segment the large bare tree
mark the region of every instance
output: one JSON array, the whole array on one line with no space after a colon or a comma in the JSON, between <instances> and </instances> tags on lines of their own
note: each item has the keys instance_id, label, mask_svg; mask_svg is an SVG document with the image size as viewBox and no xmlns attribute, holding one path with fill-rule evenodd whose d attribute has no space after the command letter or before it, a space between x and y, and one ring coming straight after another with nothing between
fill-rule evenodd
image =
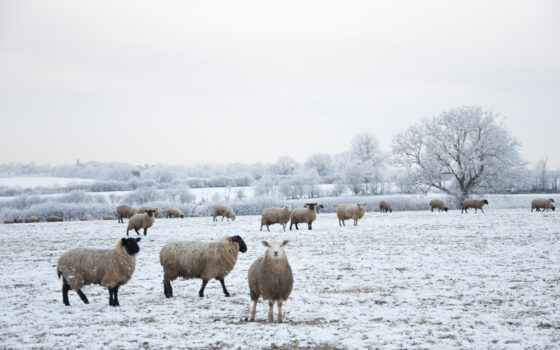
<instances>
[{"instance_id":1,"label":"large bare tree","mask_svg":"<svg viewBox=\"0 0 560 350\"><path fill-rule=\"evenodd\" d=\"M509 174L524 165L518 151L520 144L509 132L498 119L497 115L478 106L459 106L432 118L423 120L395 136L392 147L395 165L413 169L416 185L436 188L456 198L459 202L474 192L491 190L502 184Z\"/></svg>"}]
</instances>

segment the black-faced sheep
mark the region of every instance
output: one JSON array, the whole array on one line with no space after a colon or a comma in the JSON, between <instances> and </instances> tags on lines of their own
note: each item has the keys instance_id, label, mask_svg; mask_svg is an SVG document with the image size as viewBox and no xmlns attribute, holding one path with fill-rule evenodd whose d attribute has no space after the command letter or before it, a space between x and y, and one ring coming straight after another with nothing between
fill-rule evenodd
<instances>
[{"instance_id":1,"label":"black-faced sheep","mask_svg":"<svg viewBox=\"0 0 560 350\"><path fill-rule=\"evenodd\" d=\"M341 204L337 206L336 211L337 217L339 221L339 226L345 225L345 220L352 219L354 220L354 226L357 226L358 220L362 218L365 214L366 210L366 204L357 203L359 204Z\"/></svg>"},{"instance_id":2,"label":"black-faced sheep","mask_svg":"<svg viewBox=\"0 0 560 350\"><path fill-rule=\"evenodd\" d=\"M488 201L486 199L480 200L469 199L465 199L462 203L462 209L461 213L466 212L464 213L468 213L467 209L470 208L475 208L475 212L476 214L479 208L483 214L484 212L482 208L485 204L488 204Z\"/></svg>"},{"instance_id":3,"label":"black-faced sheep","mask_svg":"<svg viewBox=\"0 0 560 350\"><path fill-rule=\"evenodd\" d=\"M448 208L443 201L436 199L432 200L429 202L431 209L432 213L434 209L435 208L439 209L439 212L443 211L447 212L448 210Z\"/></svg>"},{"instance_id":4,"label":"black-faced sheep","mask_svg":"<svg viewBox=\"0 0 560 350\"><path fill-rule=\"evenodd\" d=\"M316 220L317 209L322 208L322 205L315 203L306 203L303 208L297 208L292 211L290 223L290 230L292 230L292 226L295 225L297 230L299 230L298 223L308 223L308 230L312 230L312 222Z\"/></svg>"},{"instance_id":5,"label":"black-faced sheep","mask_svg":"<svg viewBox=\"0 0 560 350\"><path fill-rule=\"evenodd\" d=\"M390 204L386 201L380 201L379 204L380 212L383 213L392 212L392 208Z\"/></svg>"},{"instance_id":6,"label":"black-faced sheep","mask_svg":"<svg viewBox=\"0 0 560 350\"><path fill-rule=\"evenodd\" d=\"M157 207L149 206L143 206L138 209L138 214L142 214L146 212L147 210L151 210L154 211L154 217L158 218L161 213L161 208Z\"/></svg>"},{"instance_id":7,"label":"black-faced sheep","mask_svg":"<svg viewBox=\"0 0 560 350\"><path fill-rule=\"evenodd\" d=\"M118 295L118 288L129 281L135 269L136 255L139 251L139 247L137 243L141 238L121 238L114 249L105 249L75 248L68 251L59 258L57 266L57 274L59 278L62 276L63 283L62 290L64 304L69 306L68 291L71 289L77 292L81 299L86 304L90 303L81 289L84 285L97 284L109 289L109 306L119 306Z\"/></svg>"},{"instance_id":8,"label":"black-faced sheep","mask_svg":"<svg viewBox=\"0 0 560 350\"><path fill-rule=\"evenodd\" d=\"M535 209L537 210L535 211L540 211L542 209L543 211L548 210L556 211L555 210L555 206L553 205L554 201L552 198L544 199L546 198L538 198L531 201L531 212Z\"/></svg>"},{"instance_id":9,"label":"black-faced sheep","mask_svg":"<svg viewBox=\"0 0 560 350\"><path fill-rule=\"evenodd\" d=\"M236 216L235 213L231 207L226 205L217 203L213 205L213 221L217 221L217 216L222 216L222 222L224 218L227 218L227 220L232 219L230 220L235 221Z\"/></svg>"},{"instance_id":10,"label":"black-faced sheep","mask_svg":"<svg viewBox=\"0 0 560 350\"><path fill-rule=\"evenodd\" d=\"M283 318L282 309L282 305L283 301L287 300L293 288L293 277L291 268L284 250L289 241L285 239L282 243L278 242L270 242L262 241L262 244L267 248L265 254L253 262L248 271L248 281L250 292L250 297L253 302L253 306L251 314L251 321L255 320L256 309L257 303L260 296L269 303L268 322L274 322L273 311L274 302L276 301L278 310L277 320L280 324Z\"/></svg>"},{"instance_id":11,"label":"black-faced sheep","mask_svg":"<svg viewBox=\"0 0 560 350\"><path fill-rule=\"evenodd\" d=\"M166 210L166 214L167 218L184 218L184 216L180 210L176 208L169 208Z\"/></svg>"},{"instance_id":12,"label":"black-faced sheep","mask_svg":"<svg viewBox=\"0 0 560 350\"><path fill-rule=\"evenodd\" d=\"M240 236L225 236L216 242L184 241L174 241L170 242L163 247L160 253L160 262L163 268L164 277L163 281L164 289L164 295L168 298L173 297L173 290L170 282L179 277L186 279L198 278L202 279L202 286L199 292L199 296L203 298L205 288L209 280L213 278L220 281L225 296L229 298L230 294L225 285L224 279L234 267L236 263L239 250L244 254L247 250L247 246Z\"/></svg>"},{"instance_id":13,"label":"black-faced sheep","mask_svg":"<svg viewBox=\"0 0 560 350\"><path fill-rule=\"evenodd\" d=\"M128 205L119 205L116 209L116 213L117 219L119 223L124 223L123 218L125 218L129 219L133 216L137 214L137 210Z\"/></svg>"},{"instance_id":14,"label":"black-faced sheep","mask_svg":"<svg viewBox=\"0 0 560 350\"><path fill-rule=\"evenodd\" d=\"M138 230L144 228L144 235L146 235L148 228L152 226L155 220L154 216L155 210L148 209L144 214L137 214L130 218L128 222L128 225L126 233L128 237L128 235L130 230L134 229L137 234L140 234Z\"/></svg>"},{"instance_id":15,"label":"black-faced sheep","mask_svg":"<svg viewBox=\"0 0 560 350\"><path fill-rule=\"evenodd\" d=\"M284 232L287 223L290 219L291 214L292 210L291 206L287 205L282 208L267 208L262 211L261 224L260 231L262 231L263 226L266 226L267 230L270 231L269 226L270 225L278 223L282 225Z\"/></svg>"}]
</instances>

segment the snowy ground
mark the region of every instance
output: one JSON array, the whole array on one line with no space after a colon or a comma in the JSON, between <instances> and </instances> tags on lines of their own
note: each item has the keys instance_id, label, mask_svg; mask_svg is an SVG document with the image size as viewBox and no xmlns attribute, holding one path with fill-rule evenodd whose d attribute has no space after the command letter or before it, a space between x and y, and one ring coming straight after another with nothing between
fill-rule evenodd
<instances>
[{"instance_id":1,"label":"snowy ground","mask_svg":"<svg viewBox=\"0 0 560 350\"><path fill-rule=\"evenodd\" d=\"M66 186L72 183L82 184L85 183L93 183L95 180L90 179L76 178L43 177L14 177L4 178L0 177L0 186L12 187L31 188L39 186L49 187L56 186Z\"/></svg>"},{"instance_id":2,"label":"snowy ground","mask_svg":"<svg viewBox=\"0 0 560 350\"><path fill-rule=\"evenodd\" d=\"M129 283L120 289L120 309L108 306L108 292L97 285L84 287L91 304L84 305L74 292L70 292L70 307L64 307L61 298L61 282L56 278L55 265L62 252L77 245L112 248L125 231L125 225L112 221L74 222L0 225L0 348L197 348L272 348L291 349L300 347L341 348L516 348L551 349L560 347L560 217L558 213L531 213L527 210L488 210L485 215L477 214L414 212L368 213L358 226L339 227L334 214L321 214L312 231L283 232L277 224L270 233L258 231L260 218L254 216L240 217L234 222L212 222L211 218L159 219L141 242L136 271ZM197 297L200 280L174 281L174 299L165 299L162 286L162 271L158 258L160 248L171 239L191 239L212 240L225 234L240 234L248 245L248 252L239 256L237 265L225 281L233 297L225 298L217 281L209 282L204 299ZM264 250L260 243L261 239L291 239L286 251L296 279L291 297L284 305L285 324L265 323L268 306L261 301L257 309L257 322L245 322L251 311L247 282L247 268Z\"/></svg>"}]
</instances>

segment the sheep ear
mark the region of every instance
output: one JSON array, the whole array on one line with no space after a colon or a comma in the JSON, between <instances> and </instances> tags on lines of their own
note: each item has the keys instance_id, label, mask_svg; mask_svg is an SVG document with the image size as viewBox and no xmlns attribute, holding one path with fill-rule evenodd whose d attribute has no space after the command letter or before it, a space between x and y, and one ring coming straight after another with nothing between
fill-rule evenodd
<instances>
[{"instance_id":1,"label":"sheep ear","mask_svg":"<svg viewBox=\"0 0 560 350\"><path fill-rule=\"evenodd\" d=\"M269 247L270 247L269 243L266 241L262 241L260 242L264 245L262 246Z\"/></svg>"},{"instance_id":2,"label":"sheep ear","mask_svg":"<svg viewBox=\"0 0 560 350\"><path fill-rule=\"evenodd\" d=\"M282 242L282 246L286 246L289 242L289 240L285 240Z\"/></svg>"},{"instance_id":3,"label":"sheep ear","mask_svg":"<svg viewBox=\"0 0 560 350\"><path fill-rule=\"evenodd\" d=\"M137 239L136 237L136 242L138 242L142 239L138 237Z\"/></svg>"}]
</instances>

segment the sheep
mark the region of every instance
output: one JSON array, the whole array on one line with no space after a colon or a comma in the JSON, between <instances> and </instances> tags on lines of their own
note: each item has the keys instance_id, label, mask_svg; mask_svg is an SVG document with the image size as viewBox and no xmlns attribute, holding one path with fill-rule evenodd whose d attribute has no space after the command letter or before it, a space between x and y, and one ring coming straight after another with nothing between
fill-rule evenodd
<instances>
[{"instance_id":1,"label":"sheep","mask_svg":"<svg viewBox=\"0 0 560 350\"><path fill-rule=\"evenodd\" d=\"M431 200L429 204L431 208L432 213L434 209L435 208L439 209L439 212L443 211L447 212L448 211L448 207L446 206L444 202L438 199L433 199L435 200Z\"/></svg>"},{"instance_id":2,"label":"sheep","mask_svg":"<svg viewBox=\"0 0 560 350\"><path fill-rule=\"evenodd\" d=\"M180 210L176 208L169 208L166 210L166 214L167 218L173 218L171 217L179 218L177 217L184 218L184 216Z\"/></svg>"},{"instance_id":3,"label":"sheep","mask_svg":"<svg viewBox=\"0 0 560 350\"><path fill-rule=\"evenodd\" d=\"M15 220L7 219L9 220L4 220L4 224L15 224Z\"/></svg>"},{"instance_id":4,"label":"sheep","mask_svg":"<svg viewBox=\"0 0 560 350\"><path fill-rule=\"evenodd\" d=\"M41 217L37 216L30 216L32 217L27 217L23 219L23 222L26 223L32 223L39 222L41 221Z\"/></svg>"},{"instance_id":5,"label":"sheep","mask_svg":"<svg viewBox=\"0 0 560 350\"><path fill-rule=\"evenodd\" d=\"M226 205L217 203L213 205L213 221L217 221L217 216L222 216L222 222L224 218L228 218L227 219L228 222L230 218L234 222L236 217L235 213L232 208Z\"/></svg>"},{"instance_id":6,"label":"sheep","mask_svg":"<svg viewBox=\"0 0 560 350\"><path fill-rule=\"evenodd\" d=\"M380 212L383 213L391 212L392 214L392 208L390 204L386 201L380 201L379 204Z\"/></svg>"},{"instance_id":7,"label":"sheep","mask_svg":"<svg viewBox=\"0 0 560 350\"><path fill-rule=\"evenodd\" d=\"M115 220L117 219L113 216L105 216L101 219L104 220Z\"/></svg>"},{"instance_id":8,"label":"sheep","mask_svg":"<svg viewBox=\"0 0 560 350\"><path fill-rule=\"evenodd\" d=\"M147 235L147 229L152 226L155 220L154 216L155 214L155 210L148 209L144 214L137 214L130 218L128 222L128 225L126 233L128 237L130 230L134 229L137 234L141 234L137 231L142 228L144 229L144 235Z\"/></svg>"},{"instance_id":9,"label":"sheep","mask_svg":"<svg viewBox=\"0 0 560 350\"><path fill-rule=\"evenodd\" d=\"M261 224L260 231L262 231L263 226L266 225L268 231L270 231L269 226L270 225L278 223L282 225L284 232L287 223L290 219L291 214L292 210L292 206L287 205L282 208L267 208L262 211Z\"/></svg>"},{"instance_id":10,"label":"sheep","mask_svg":"<svg viewBox=\"0 0 560 350\"><path fill-rule=\"evenodd\" d=\"M201 215L194 213L193 213L188 216L192 218L198 217L201 217Z\"/></svg>"},{"instance_id":11,"label":"sheep","mask_svg":"<svg viewBox=\"0 0 560 350\"><path fill-rule=\"evenodd\" d=\"M161 208L157 207L149 206L142 206L144 207L140 207L137 212L138 214L142 214L146 212L148 210L153 210L154 212L154 216L158 218L161 213Z\"/></svg>"},{"instance_id":12,"label":"sheep","mask_svg":"<svg viewBox=\"0 0 560 350\"><path fill-rule=\"evenodd\" d=\"M352 219L354 220L354 226L357 226L358 220L362 218L366 211L366 204L357 203L359 204L341 204L337 206L336 211L339 222L339 226L345 225L345 220Z\"/></svg>"},{"instance_id":13,"label":"sheep","mask_svg":"<svg viewBox=\"0 0 560 350\"><path fill-rule=\"evenodd\" d=\"M53 215L49 215L51 216L47 216L46 221L49 222L60 222L64 220L61 217Z\"/></svg>"},{"instance_id":14,"label":"sheep","mask_svg":"<svg viewBox=\"0 0 560 350\"><path fill-rule=\"evenodd\" d=\"M253 262L248 271L248 281L250 292L250 297L253 302L253 306L251 314L251 321L255 320L256 308L259 297L261 296L269 302L268 322L274 322L273 311L274 301L276 301L278 310L277 319L278 323L282 323L282 305L283 301L287 300L293 288L293 277L291 268L286 256L284 248L290 241L286 240L281 243L276 241L269 243L262 240L262 244L267 248L265 254Z\"/></svg>"},{"instance_id":15,"label":"sheep","mask_svg":"<svg viewBox=\"0 0 560 350\"><path fill-rule=\"evenodd\" d=\"M57 274L59 279L62 275L63 284L62 288L63 302L66 306L70 305L68 298L68 291L71 289L77 292L81 299L85 304L89 304L88 299L81 289L84 285L97 284L108 288L109 292L109 306L120 306L118 299L118 288L129 281L135 269L136 255L139 251L138 243L141 238L121 238L114 249L100 249L84 248L78 247L65 252L59 259L57 265Z\"/></svg>"},{"instance_id":16,"label":"sheep","mask_svg":"<svg viewBox=\"0 0 560 350\"><path fill-rule=\"evenodd\" d=\"M555 201L551 198L546 199L542 198L538 198L531 201L531 213L535 208L537 212L541 210L539 209L547 210L552 209L550 210L555 211L555 207L552 203Z\"/></svg>"},{"instance_id":17,"label":"sheep","mask_svg":"<svg viewBox=\"0 0 560 350\"><path fill-rule=\"evenodd\" d=\"M124 216L128 219L137 214L137 210L128 205L119 205L116 209L116 213L117 219L119 223L124 223L123 218Z\"/></svg>"},{"instance_id":18,"label":"sheep","mask_svg":"<svg viewBox=\"0 0 560 350\"><path fill-rule=\"evenodd\" d=\"M299 230L298 223L304 222L308 223L308 230L312 230L312 222L316 220L316 215L318 210L324 206L317 203L306 203L303 208L297 208L292 211L290 223L290 230L292 230L292 226L295 224L297 230Z\"/></svg>"},{"instance_id":19,"label":"sheep","mask_svg":"<svg viewBox=\"0 0 560 350\"><path fill-rule=\"evenodd\" d=\"M462 203L462 209L461 213L466 212L464 213L468 213L467 209L470 208L475 208L475 212L476 214L478 209L479 209L484 213L482 209L482 207L489 202L485 199L481 200L465 199Z\"/></svg>"},{"instance_id":20,"label":"sheep","mask_svg":"<svg viewBox=\"0 0 560 350\"><path fill-rule=\"evenodd\" d=\"M21 223L24 221L20 218L18 218L14 220L16 224L17 223Z\"/></svg>"},{"instance_id":21,"label":"sheep","mask_svg":"<svg viewBox=\"0 0 560 350\"><path fill-rule=\"evenodd\" d=\"M173 295L172 287L170 282L179 277L186 279L198 278L202 279L202 286L199 292L199 297L204 297L204 290L209 280L213 278L220 281L225 296L229 298L230 294L225 285L224 279L234 267L236 263L239 250L244 254L247 250L247 246L241 237L237 235L232 237L227 235L218 241L212 242L188 241L174 241L170 242L163 247L160 253L160 262L163 268L164 276L163 282L164 288L164 294L166 298L171 298Z\"/></svg>"},{"instance_id":22,"label":"sheep","mask_svg":"<svg viewBox=\"0 0 560 350\"><path fill-rule=\"evenodd\" d=\"M83 217L78 220L82 221L88 221L88 219L84 217Z\"/></svg>"}]
</instances>

